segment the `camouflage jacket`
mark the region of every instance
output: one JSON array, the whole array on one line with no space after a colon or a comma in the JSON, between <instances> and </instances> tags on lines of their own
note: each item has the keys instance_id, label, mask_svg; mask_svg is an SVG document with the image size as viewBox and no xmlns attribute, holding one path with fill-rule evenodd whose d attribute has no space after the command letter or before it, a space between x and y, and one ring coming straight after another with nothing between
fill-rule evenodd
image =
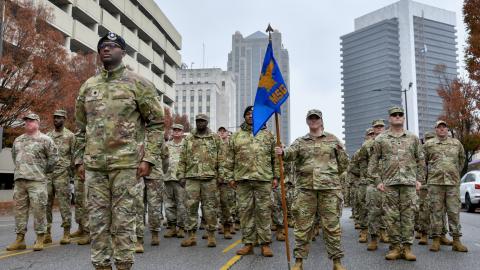
<instances>
[{"instance_id":1,"label":"camouflage jacket","mask_svg":"<svg viewBox=\"0 0 480 270\"><path fill-rule=\"evenodd\" d=\"M416 181L425 183L424 171L425 161L421 143L417 136L405 130L401 135L396 135L389 129L375 138L372 154L369 161L368 170L368 174L371 179L373 184L377 185L382 182L387 186L394 185L415 185Z\"/></svg>"},{"instance_id":2,"label":"camouflage jacket","mask_svg":"<svg viewBox=\"0 0 480 270\"><path fill-rule=\"evenodd\" d=\"M348 184L352 187L357 187L360 183L360 171L359 153L360 149L358 149L352 156L347 168L347 180Z\"/></svg>"},{"instance_id":3,"label":"camouflage jacket","mask_svg":"<svg viewBox=\"0 0 480 270\"><path fill-rule=\"evenodd\" d=\"M360 148L358 152L358 162L360 175L359 176L359 184L364 185L371 184L375 184L373 179L368 176L368 167L369 161L373 151L374 139L369 139L364 142Z\"/></svg>"},{"instance_id":4,"label":"camouflage jacket","mask_svg":"<svg viewBox=\"0 0 480 270\"><path fill-rule=\"evenodd\" d=\"M164 181L178 181L177 174L176 176L177 172L178 163L180 159L180 155L183 147L183 141L177 144L172 140L167 142L166 145L168 147L169 155L169 165L168 170L164 178Z\"/></svg>"},{"instance_id":5,"label":"camouflage jacket","mask_svg":"<svg viewBox=\"0 0 480 270\"><path fill-rule=\"evenodd\" d=\"M465 160L465 153L462 144L456 138L448 138L441 140L437 137L427 141L424 147L426 163L429 165L427 183L437 185L460 185L460 173L463 168Z\"/></svg>"},{"instance_id":6,"label":"camouflage jacket","mask_svg":"<svg viewBox=\"0 0 480 270\"><path fill-rule=\"evenodd\" d=\"M58 150L58 161L55 166L54 171L63 171L66 169L70 171L70 173L73 168L73 160L75 141L75 137L73 133L69 130L67 128L63 128L62 132L57 132L53 130L47 133L47 137L48 136L52 138Z\"/></svg>"},{"instance_id":7,"label":"camouflage jacket","mask_svg":"<svg viewBox=\"0 0 480 270\"><path fill-rule=\"evenodd\" d=\"M341 143L336 136L327 132L323 132L322 136L314 137L308 134L295 140L291 146L284 151L284 159L287 161L294 161L297 176L296 183L296 188L310 189L315 190L342 189L340 175L347 169L348 163L348 157Z\"/></svg>"},{"instance_id":8,"label":"camouflage jacket","mask_svg":"<svg viewBox=\"0 0 480 270\"><path fill-rule=\"evenodd\" d=\"M160 155L157 159L157 163L158 165L153 168L151 173L150 175L145 177L145 179L160 180L164 180L165 173L169 172L168 171L169 163L169 150L165 143L162 143L160 147L160 151L161 151Z\"/></svg>"},{"instance_id":9,"label":"camouflage jacket","mask_svg":"<svg viewBox=\"0 0 480 270\"><path fill-rule=\"evenodd\" d=\"M163 143L164 117L163 110L160 99L152 83L140 76L128 70L123 64L111 71L104 70L99 74L87 80L80 88L76 103L76 120L77 128L76 139L75 164L85 164L86 169L95 170L107 170L137 168L141 160L157 166L157 158L160 154L160 148Z\"/></svg>"},{"instance_id":10,"label":"camouflage jacket","mask_svg":"<svg viewBox=\"0 0 480 270\"><path fill-rule=\"evenodd\" d=\"M216 133L212 133L209 129L206 135L199 135L195 129L184 139L176 174L178 179L184 179L207 180L214 179L218 180L220 167L221 141L220 137Z\"/></svg>"},{"instance_id":11,"label":"camouflage jacket","mask_svg":"<svg viewBox=\"0 0 480 270\"><path fill-rule=\"evenodd\" d=\"M247 180L272 182L274 178L278 179L279 175L279 168L274 151L275 143L275 139L272 133L265 128L260 131L256 136L253 136L252 127L243 122L240 130L236 132L230 137L224 167L224 179L227 181L240 181Z\"/></svg>"},{"instance_id":12,"label":"camouflage jacket","mask_svg":"<svg viewBox=\"0 0 480 270\"><path fill-rule=\"evenodd\" d=\"M221 147L220 155L220 168L219 183L229 183L225 180L224 168L226 156L228 149L228 141L225 141L221 140L220 149Z\"/></svg>"},{"instance_id":13,"label":"camouflage jacket","mask_svg":"<svg viewBox=\"0 0 480 270\"><path fill-rule=\"evenodd\" d=\"M58 160L58 150L53 140L48 136L40 132L37 136L30 136L25 134L21 135L14 140L13 146L11 152L13 161L15 166L14 175L14 180L25 179L23 180L43 181L47 180L46 174L52 172Z\"/></svg>"}]
</instances>

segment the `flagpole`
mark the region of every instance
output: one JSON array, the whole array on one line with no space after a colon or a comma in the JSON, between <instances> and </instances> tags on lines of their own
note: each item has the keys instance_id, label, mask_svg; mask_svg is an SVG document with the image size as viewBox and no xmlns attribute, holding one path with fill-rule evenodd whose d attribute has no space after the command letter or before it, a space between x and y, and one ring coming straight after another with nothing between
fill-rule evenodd
<instances>
[{"instance_id":1,"label":"flagpole","mask_svg":"<svg viewBox=\"0 0 480 270\"><path fill-rule=\"evenodd\" d=\"M285 246L288 265L288 269L290 270L290 264L291 260L290 253L289 239L288 226L287 207L286 202L286 192L284 180L284 164L282 155L278 155L280 174L281 199L283 215L283 222L285 237ZM276 138L276 144L278 147L282 147L281 143L280 126L278 114L279 113L275 112ZM269 33L269 42L272 42L271 32L273 32L273 28L269 24L267 30L265 31Z\"/></svg>"}]
</instances>

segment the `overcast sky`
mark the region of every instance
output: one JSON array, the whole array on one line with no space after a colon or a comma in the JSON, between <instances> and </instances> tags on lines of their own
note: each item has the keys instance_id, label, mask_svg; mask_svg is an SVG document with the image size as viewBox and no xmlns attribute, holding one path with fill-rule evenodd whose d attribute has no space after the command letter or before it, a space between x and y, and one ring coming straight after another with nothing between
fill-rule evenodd
<instances>
[{"instance_id":1,"label":"overcast sky","mask_svg":"<svg viewBox=\"0 0 480 270\"><path fill-rule=\"evenodd\" d=\"M340 36L352 32L354 28L354 19L397 1L393 0L275 0L154 0L180 33L182 37L181 61L189 65L194 61L193 68L202 68L203 43L206 47L206 67L219 67L226 70L228 53L231 49L231 38L235 31L240 31L245 37L256 31L264 31L269 23L281 32L284 46L289 51L290 63L291 140L306 134L305 114L308 109L317 108L322 110L327 131L331 132L342 138L341 78L340 55ZM457 17L457 48L460 62L459 66L463 69L463 50L465 42L465 28L463 22L461 0L419 0L419 2L455 12Z\"/></svg>"}]
</instances>

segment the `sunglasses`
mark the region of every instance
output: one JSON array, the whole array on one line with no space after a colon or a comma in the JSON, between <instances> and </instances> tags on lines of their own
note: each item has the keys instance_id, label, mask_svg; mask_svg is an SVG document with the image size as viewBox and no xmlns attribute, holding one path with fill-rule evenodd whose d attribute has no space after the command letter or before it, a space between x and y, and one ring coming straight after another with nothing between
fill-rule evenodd
<instances>
[{"instance_id":1,"label":"sunglasses","mask_svg":"<svg viewBox=\"0 0 480 270\"><path fill-rule=\"evenodd\" d=\"M404 113L393 113L389 116L396 117L403 117L404 115Z\"/></svg>"},{"instance_id":2,"label":"sunglasses","mask_svg":"<svg viewBox=\"0 0 480 270\"><path fill-rule=\"evenodd\" d=\"M119 44L115 43L103 43L101 44L100 44L99 48L102 49L108 48L112 49L117 48L121 48L121 46Z\"/></svg>"}]
</instances>

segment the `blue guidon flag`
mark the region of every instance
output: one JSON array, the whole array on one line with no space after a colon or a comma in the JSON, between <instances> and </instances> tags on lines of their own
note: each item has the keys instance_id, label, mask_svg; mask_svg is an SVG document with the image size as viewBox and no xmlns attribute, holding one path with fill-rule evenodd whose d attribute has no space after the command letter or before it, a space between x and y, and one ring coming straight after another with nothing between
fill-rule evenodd
<instances>
[{"instance_id":1,"label":"blue guidon flag","mask_svg":"<svg viewBox=\"0 0 480 270\"><path fill-rule=\"evenodd\" d=\"M262 68L254 104L253 117L253 132L254 136L259 132L273 114L281 112L280 107L286 101L289 96L289 93L282 76L279 68L273 54L272 43L269 41Z\"/></svg>"}]
</instances>

